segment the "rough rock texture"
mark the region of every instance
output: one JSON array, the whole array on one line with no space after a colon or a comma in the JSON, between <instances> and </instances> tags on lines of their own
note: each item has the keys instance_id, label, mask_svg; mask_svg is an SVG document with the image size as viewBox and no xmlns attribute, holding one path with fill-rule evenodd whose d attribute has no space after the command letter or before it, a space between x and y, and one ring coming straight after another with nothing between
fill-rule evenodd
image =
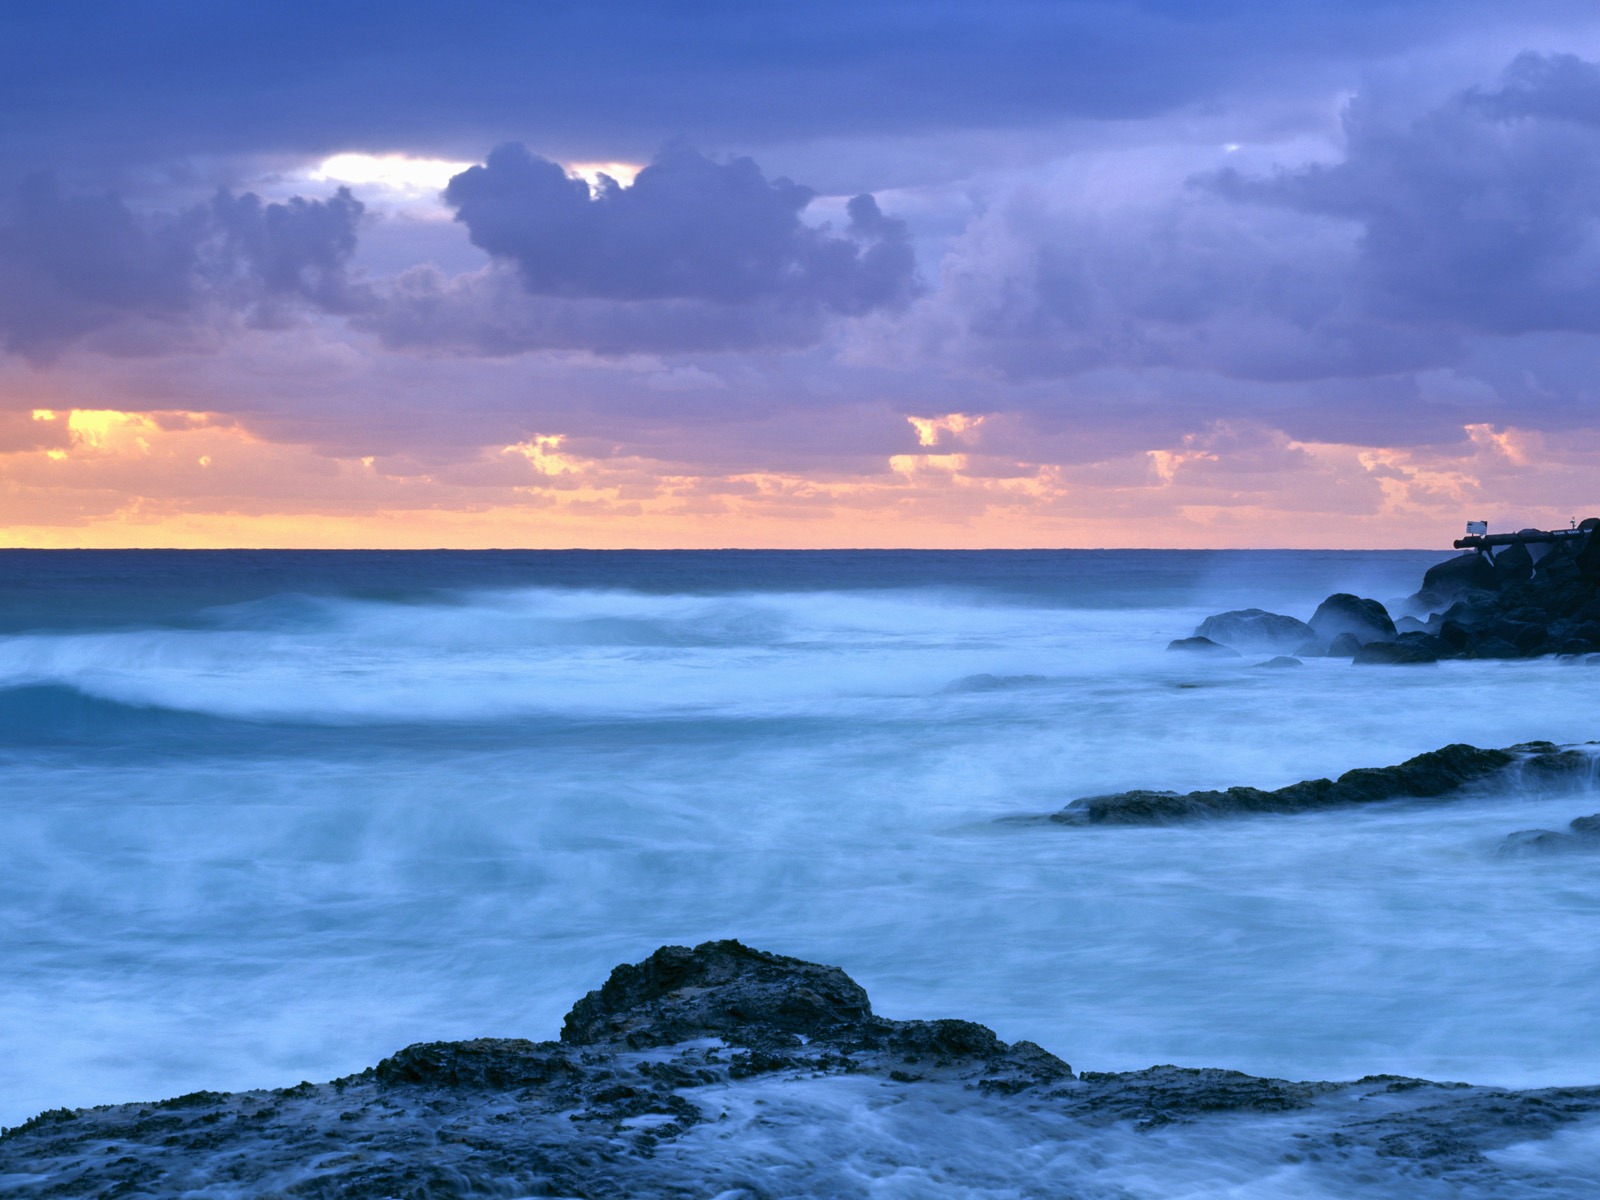
<instances>
[{"instance_id":1,"label":"rough rock texture","mask_svg":"<svg viewBox=\"0 0 1600 1200\"><path fill-rule=\"evenodd\" d=\"M873 1015L865 992L842 971L721 941L659 950L641 963L620 967L568 1015L561 1043L498 1039L412 1045L360 1074L322 1084L234 1094L202 1092L153 1103L46 1112L0 1135L0 1192L9 1197L455 1198L472 1196L665 1197L1071 1196L1114 1198L1163 1194L1116 1178L1117 1163L1142 1180L1154 1164L1179 1169L1185 1194L1218 1194L1255 1175L1275 1194L1419 1196L1585 1195L1594 1177L1551 1166L1495 1163L1495 1150L1600 1125L1600 1087L1517 1092L1375 1075L1354 1083L1303 1083L1176 1066L1074 1076L1068 1065L1031 1043L1004 1044L988 1028L965 1021L893 1021ZM987 1163L971 1150L1002 1145Z\"/></svg>"},{"instance_id":2,"label":"rough rock texture","mask_svg":"<svg viewBox=\"0 0 1600 1200\"><path fill-rule=\"evenodd\" d=\"M1454 744L1413 758L1395 766L1353 769L1336 779L1305 780L1273 791L1244 787L1181 793L1140 789L1081 798L1044 819L1061 825L1161 824L1198 818L1264 813L1291 813L1401 799L1435 799L1498 783L1545 792L1583 789L1593 785L1596 757L1585 750L1536 741L1501 750Z\"/></svg>"},{"instance_id":3,"label":"rough rock texture","mask_svg":"<svg viewBox=\"0 0 1600 1200\"><path fill-rule=\"evenodd\" d=\"M1499 548L1492 556L1470 551L1435 565L1425 574L1422 588L1406 603L1413 612L1428 617L1423 628L1449 645L1442 657L1502 659L1551 655L1584 656L1600 653L1600 533L1589 532L1555 543L1519 543Z\"/></svg>"},{"instance_id":4,"label":"rough rock texture","mask_svg":"<svg viewBox=\"0 0 1600 1200\"><path fill-rule=\"evenodd\" d=\"M1323 601L1310 619L1310 624L1320 638L1330 642L1344 634L1351 634L1363 645L1375 641L1385 641L1396 637L1397 630L1385 607L1377 600L1358 597L1348 593L1335 593Z\"/></svg>"},{"instance_id":5,"label":"rough rock texture","mask_svg":"<svg viewBox=\"0 0 1600 1200\"><path fill-rule=\"evenodd\" d=\"M1444 659L1510 659L1558 655L1600 663L1600 519L1590 519L1569 537L1553 542L1514 543L1485 552L1468 551L1429 567L1419 591L1403 603L1409 611L1396 622L1381 602L1341 592L1328 597L1305 624L1291 617L1254 608L1216 614L1202 623L1193 637L1172 642L1168 649L1204 649L1217 644L1242 650L1349 659L1357 665L1427 664Z\"/></svg>"},{"instance_id":6,"label":"rough rock texture","mask_svg":"<svg viewBox=\"0 0 1600 1200\"><path fill-rule=\"evenodd\" d=\"M1195 635L1243 651L1286 651L1298 648L1317 636L1312 627L1296 618L1255 608L1220 613L1206 618L1195 631Z\"/></svg>"}]
</instances>

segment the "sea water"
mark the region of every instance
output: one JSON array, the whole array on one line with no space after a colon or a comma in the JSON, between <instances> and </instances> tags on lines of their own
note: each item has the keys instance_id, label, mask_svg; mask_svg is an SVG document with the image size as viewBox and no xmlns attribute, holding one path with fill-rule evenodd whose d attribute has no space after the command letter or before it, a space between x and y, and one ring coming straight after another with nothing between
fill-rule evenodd
<instances>
[{"instance_id":1,"label":"sea water","mask_svg":"<svg viewBox=\"0 0 1600 1200\"><path fill-rule=\"evenodd\" d=\"M320 1080L358 1070L411 1041L487 1036L553 1037L573 1000L659 945L724 937L845 968L888 1017L962 1016L1043 1045L1082 1069L1129 1069L1165 1062L1325 1080L1386 1072L1522 1086L1600 1082L1600 860L1580 855L1509 859L1495 852L1505 835L1595 812L1600 797L1520 793L1152 828L1074 828L1007 821L1110 789L1278 786L1464 741L1484 746L1600 738L1600 668L1555 659L1374 669L1318 658L1292 670L1166 652L1208 613L1252 604L1302 617L1337 589L1391 601L1412 591L1437 553L1078 552L0 553L0 1124L46 1109Z\"/></svg>"}]
</instances>

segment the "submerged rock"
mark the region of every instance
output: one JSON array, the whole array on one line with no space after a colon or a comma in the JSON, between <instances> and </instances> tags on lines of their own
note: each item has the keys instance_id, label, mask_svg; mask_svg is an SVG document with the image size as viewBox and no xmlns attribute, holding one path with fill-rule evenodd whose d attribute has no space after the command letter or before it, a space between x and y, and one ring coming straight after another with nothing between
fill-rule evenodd
<instances>
[{"instance_id":1,"label":"submerged rock","mask_svg":"<svg viewBox=\"0 0 1600 1200\"><path fill-rule=\"evenodd\" d=\"M1507 836L1501 844L1500 853L1509 855L1600 851L1600 813L1571 820L1567 831L1535 830L1518 831Z\"/></svg>"},{"instance_id":2,"label":"submerged rock","mask_svg":"<svg viewBox=\"0 0 1600 1200\"><path fill-rule=\"evenodd\" d=\"M1293 650L1316 636L1314 628L1296 618L1255 608L1220 613L1206 618L1195 631L1195 635L1243 651Z\"/></svg>"},{"instance_id":3,"label":"submerged rock","mask_svg":"<svg viewBox=\"0 0 1600 1200\"><path fill-rule=\"evenodd\" d=\"M1385 1199L1400 1194L1500 1196L1508 1186L1552 1197L1583 1196L1560 1166L1494 1164L1488 1153L1600 1119L1600 1087L1519 1092L1376 1075L1351 1083L1299 1082L1177 1066L1075 1076L1068 1065L1030 1042L1007 1043L972 1021L895 1021L873 1015L866 992L841 970L723 941L660 949L642 962L622 966L571 1010L560 1042L493 1039L412 1045L359 1074L321 1084L233 1094L201 1092L158 1102L48 1111L0 1135L0 1184L7 1197L299 1196L374 1200L536 1195L591 1198L875 1196L885 1180L912 1180L906 1195L964 1197L1160 1194L1246 1188ZM1154 1165L1172 1182L1149 1190Z\"/></svg>"},{"instance_id":4,"label":"submerged rock","mask_svg":"<svg viewBox=\"0 0 1600 1200\"><path fill-rule=\"evenodd\" d=\"M1067 826L1122 824L1162 824L1199 818L1261 813L1293 813L1403 799L1432 799L1451 795L1472 787L1500 783L1542 791L1578 790L1591 784L1595 758L1585 751L1539 743L1527 743L1504 749L1485 749L1456 743L1388 767L1354 769L1334 779L1313 779L1272 790L1243 787L1182 793L1141 789L1079 798L1046 819Z\"/></svg>"},{"instance_id":5,"label":"submerged rock","mask_svg":"<svg viewBox=\"0 0 1600 1200\"><path fill-rule=\"evenodd\" d=\"M1167 650L1196 654L1205 654L1217 657L1241 657L1240 653L1230 647L1219 644L1203 636L1192 637L1173 640L1167 645Z\"/></svg>"}]
</instances>

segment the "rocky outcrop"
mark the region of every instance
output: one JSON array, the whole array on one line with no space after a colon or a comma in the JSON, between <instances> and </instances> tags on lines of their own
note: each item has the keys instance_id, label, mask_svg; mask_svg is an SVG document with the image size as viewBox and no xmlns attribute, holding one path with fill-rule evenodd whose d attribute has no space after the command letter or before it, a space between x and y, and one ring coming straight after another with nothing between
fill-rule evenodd
<instances>
[{"instance_id":1,"label":"rocky outcrop","mask_svg":"<svg viewBox=\"0 0 1600 1200\"><path fill-rule=\"evenodd\" d=\"M1471 550L1433 566L1425 575L1421 589L1406 602L1413 612L1426 618L1424 629L1444 641L1450 649L1440 656L1497 659L1552 655L1583 656L1600 653L1600 520L1589 520L1557 540L1534 540ZM1548 539L1554 535L1530 529L1516 536Z\"/></svg>"},{"instance_id":2,"label":"rocky outcrop","mask_svg":"<svg viewBox=\"0 0 1600 1200\"><path fill-rule=\"evenodd\" d=\"M1292 617L1255 608L1226 612L1209 617L1196 629L1196 636L1243 651L1287 651L1295 649L1316 638L1316 632L1309 624Z\"/></svg>"},{"instance_id":3,"label":"rocky outcrop","mask_svg":"<svg viewBox=\"0 0 1600 1200\"><path fill-rule=\"evenodd\" d=\"M1377 600L1359 597L1349 593L1334 593L1321 603L1310 620L1310 625L1319 637L1328 642L1348 633L1363 645L1376 641L1387 641L1396 637L1396 628L1385 607Z\"/></svg>"},{"instance_id":4,"label":"rocky outcrop","mask_svg":"<svg viewBox=\"0 0 1600 1200\"><path fill-rule=\"evenodd\" d=\"M1160 824L1203 818L1269 813L1285 814L1404 799L1431 800L1461 793L1471 788L1504 785L1544 792L1580 790L1592 786L1597 758L1586 750L1537 741L1502 749L1483 749L1465 744L1450 745L1390 767L1352 769L1335 779L1314 779L1271 790L1243 787L1182 793L1139 789L1077 799L1044 820L1065 826Z\"/></svg>"},{"instance_id":5,"label":"rocky outcrop","mask_svg":"<svg viewBox=\"0 0 1600 1200\"><path fill-rule=\"evenodd\" d=\"M204 1091L157 1102L46 1112L0 1135L0 1184L8 1197L290 1196L350 1200L542 1195L586 1198L867 1196L903 1171L910 1196L1128 1195L1106 1162L1180 1164L1198 1193L1254 1178L1279 1195L1287 1163L1312 1193L1373 1198L1415 1193L1420 1180L1454 1195L1501 1195L1508 1186L1562 1198L1568 1176L1558 1169L1496 1164L1487 1153L1600 1119L1600 1087L1520 1092L1375 1075L1353 1083L1296 1082L1178 1066L1076 1076L1068 1065L1030 1042L1007 1043L972 1021L895 1021L874 1015L865 990L838 969L722 941L660 949L642 962L619 967L569 1013L559 1042L494 1039L412 1045L363 1072L324 1084L231 1094ZM995 1163L1024 1160L1013 1177L995 1177ZM973 1138L990 1156L976 1160L962 1145ZM1067 1151L1039 1158L1040 1138Z\"/></svg>"},{"instance_id":6,"label":"rocky outcrop","mask_svg":"<svg viewBox=\"0 0 1600 1200\"><path fill-rule=\"evenodd\" d=\"M1571 531L1548 532L1530 529L1515 535L1496 535L1489 545L1471 537L1455 544L1479 546L1428 568L1419 591L1404 602L1408 611L1396 621L1381 602L1347 593L1332 594L1318 606L1308 622L1259 609L1234 610L1207 618L1192 637L1171 643L1170 649L1194 648L1201 640L1241 651L1288 651L1296 655L1349 659L1357 665L1422 665L1455 658L1507 659L1557 655L1600 661L1600 519L1590 518ZM1295 643L1294 630L1305 630L1311 635Z\"/></svg>"}]
</instances>

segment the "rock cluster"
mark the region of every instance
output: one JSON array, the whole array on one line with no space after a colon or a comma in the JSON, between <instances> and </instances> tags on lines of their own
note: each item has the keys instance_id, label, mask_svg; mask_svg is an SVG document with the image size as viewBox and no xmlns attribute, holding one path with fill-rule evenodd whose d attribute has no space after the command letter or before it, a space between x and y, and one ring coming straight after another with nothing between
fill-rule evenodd
<instances>
[{"instance_id":1,"label":"rock cluster","mask_svg":"<svg viewBox=\"0 0 1600 1200\"><path fill-rule=\"evenodd\" d=\"M1399 765L1351 770L1335 779L1304 780L1273 791L1244 786L1184 793L1140 789L1081 798L1043 819L1069 826L1140 824L1164 824L1199 818L1266 813L1293 813L1403 799L1438 799L1497 784L1545 794L1593 788L1598 758L1587 750L1534 741L1504 749L1484 749L1459 743L1416 756Z\"/></svg>"},{"instance_id":2,"label":"rock cluster","mask_svg":"<svg viewBox=\"0 0 1600 1200\"><path fill-rule=\"evenodd\" d=\"M1170 651L1208 651L1218 655L1265 652L1298 656L1348 658L1358 664L1425 664L1453 658L1501 659L1555 655L1578 656L1600 655L1600 529L1587 520L1575 535L1548 542L1530 541L1463 553L1429 568L1417 593L1402 602L1404 613L1397 622L1381 602L1341 592L1325 599L1308 622L1254 608L1208 616L1191 637L1172 641ZM1538 530L1524 530L1522 535L1549 536Z\"/></svg>"},{"instance_id":3,"label":"rock cluster","mask_svg":"<svg viewBox=\"0 0 1600 1200\"><path fill-rule=\"evenodd\" d=\"M864 990L840 970L721 941L659 950L642 962L619 967L569 1014L559 1042L494 1039L410 1046L362 1073L323 1084L232 1094L199 1092L165 1101L46 1112L0 1135L0 1187L8 1197L229 1196L420 1200L474 1196L687 1197L873 1196L884 1179L922 1180L903 1195L1131 1195L1105 1166L1120 1161L1141 1178L1151 1163L1182 1164L1185 1190L1236 1187L1247 1173L1344 1196L1441 1195L1570 1194L1564 1170L1497 1162L1486 1153L1600 1120L1600 1087L1521 1092L1375 1075L1353 1083L1289 1082L1228 1071L1161 1066L1142 1071L1080 1074L1030 1042L1005 1043L986 1027L965 1021L893 1021L874 1015ZM973 1122L975 1132L942 1141L929 1122ZM997 1179L992 1167L1012 1146L1029 1164ZM990 1161L973 1160L971 1148L1004 1143Z\"/></svg>"}]
</instances>

